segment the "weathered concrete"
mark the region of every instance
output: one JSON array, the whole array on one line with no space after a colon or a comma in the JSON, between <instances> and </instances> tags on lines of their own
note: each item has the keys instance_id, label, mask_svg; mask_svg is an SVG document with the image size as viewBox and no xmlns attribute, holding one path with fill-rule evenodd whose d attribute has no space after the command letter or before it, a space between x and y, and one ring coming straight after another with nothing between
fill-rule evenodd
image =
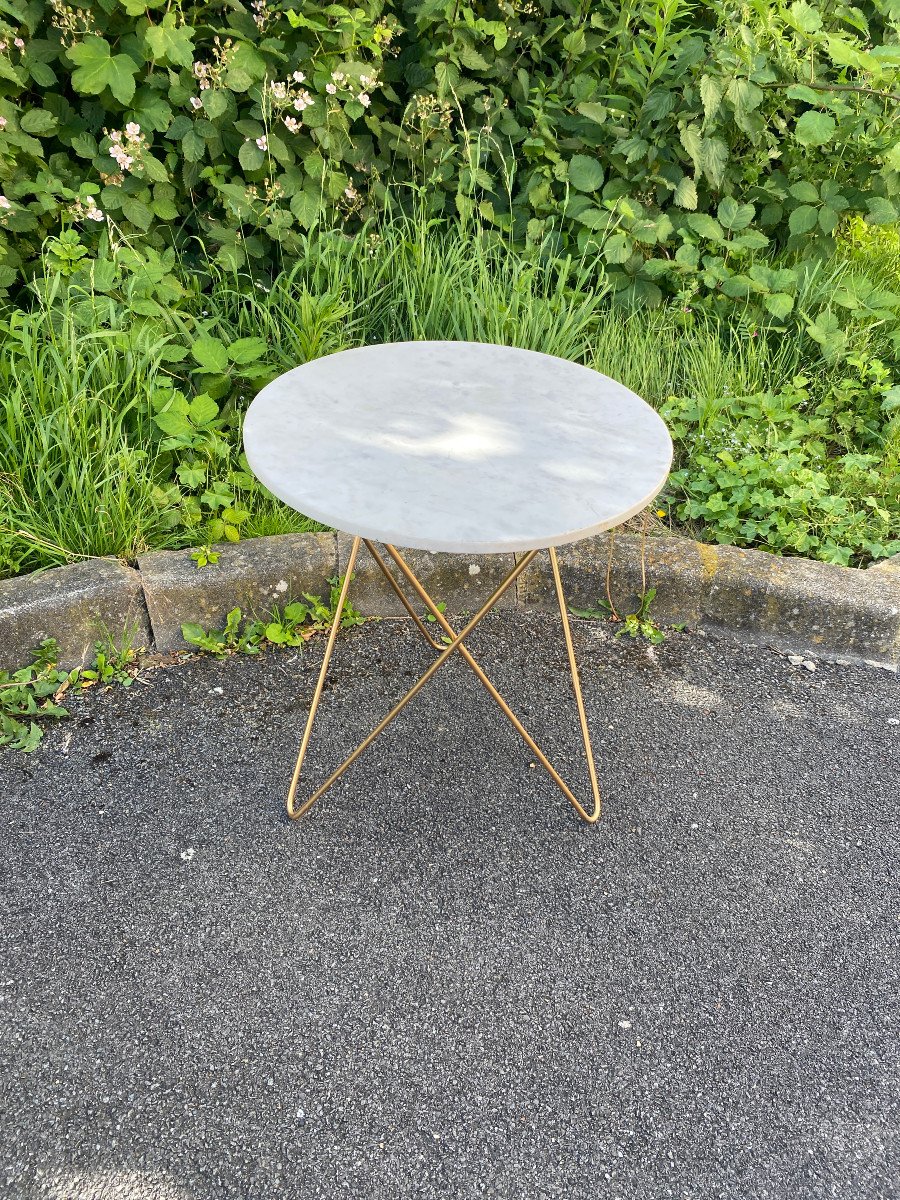
<instances>
[{"instance_id":1,"label":"weathered concrete","mask_svg":"<svg viewBox=\"0 0 900 1200\"><path fill-rule=\"evenodd\" d=\"M855 570L813 560L773 558L769 573L769 583L761 626L772 645L811 650L816 654L840 655L849 647L856 655L877 662L897 661L900 656L900 574L894 571L876 572Z\"/></svg>"},{"instance_id":2,"label":"weathered concrete","mask_svg":"<svg viewBox=\"0 0 900 1200\"><path fill-rule=\"evenodd\" d=\"M619 614L634 613L644 587L657 589L650 615L660 624L707 628L744 640L826 656L900 667L900 559L859 570L797 558L781 558L761 551L703 544L684 538L613 532L557 549L568 603L575 608L593 607L609 593ZM346 534L290 534L221 545L219 563L199 570L188 551L150 553L139 560L139 573L110 560L96 560L0 584L0 665L20 666L44 636L57 636L69 662L82 661L104 625L118 636L127 622L135 628L133 643L151 642L159 652L182 648L181 624L188 622L221 629L228 611L237 605L249 615L262 615L306 593L325 594L328 578L345 571L352 541ZM465 556L406 550L402 552L429 593L457 617L475 612L513 566L513 555ZM403 616L406 612L364 547L357 561L351 592L352 603L367 616ZM548 555L542 551L500 601L500 607L553 611L557 605Z\"/></svg>"},{"instance_id":3,"label":"weathered concrete","mask_svg":"<svg viewBox=\"0 0 900 1200\"><path fill-rule=\"evenodd\" d=\"M470 556L398 548L425 589L436 602L445 604L448 615L474 614L514 566L513 554ZM361 546L354 572L350 595L354 606L367 615L384 616L406 616L406 611L365 546ZM338 573L343 574L348 562L353 539L348 534L338 534ZM418 601L385 551L385 561L418 611L425 612L425 605ZM516 603L516 587L514 583L499 601L497 608L513 607Z\"/></svg>"},{"instance_id":4,"label":"weathered concrete","mask_svg":"<svg viewBox=\"0 0 900 1200\"><path fill-rule=\"evenodd\" d=\"M94 642L111 640L120 647L125 637L133 648L150 647L152 639L139 573L113 560L91 559L75 564L0 582L0 669L15 669L30 661L33 650L46 638L56 638L60 648L60 664L65 667L82 666L94 659Z\"/></svg>"},{"instance_id":5,"label":"weathered concrete","mask_svg":"<svg viewBox=\"0 0 900 1200\"><path fill-rule=\"evenodd\" d=\"M200 569L192 559L190 550L157 552L138 559L156 650L165 651L186 647L181 631L182 623L197 623L206 628L222 628L228 612L238 605L246 615L261 616L306 594L327 595L327 580L337 568L335 534L310 533L266 537L216 546L219 562Z\"/></svg>"},{"instance_id":6,"label":"weathered concrete","mask_svg":"<svg viewBox=\"0 0 900 1200\"><path fill-rule=\"evenodd\" d=\"M896 665L900 662L900 572L894 569L860 571L807 559L783 558L764 552L724 545L713 546L679 538L649 537L644 541L643 568L640 535L609 534L557 549L566 597L573 608L589 607L610 598L620 616L636 611L644 586L657 588L650 615L661 625L684 624L728 633L738 639L834 657ZM541 554L523 573L519 582L519 598L526 608L549 610L557 606L548 555Z\"/></svg>"},{"instance_id":7,"label":"weathered concrete","mask_svg":"<svg viewBox=\"0 0 900 1200\"><path fill-rule=\"evenodd\" d=\"M660 624L697 624L700 620L702 595L708 585L706 571L698 544L688 539L669 537L649 537L644 540L644 567L642 571L641 536L612 532L556 549L567 600L574 608L591 607L610 598L617 612L624 614L636 611L644 588L658 588L651 613ZM548 553L542 551L519 578L519 600L527 609L554 611L558 606ZM609 568L609 598L607 594L607 572Z\"/></svg>"}]
</instances>

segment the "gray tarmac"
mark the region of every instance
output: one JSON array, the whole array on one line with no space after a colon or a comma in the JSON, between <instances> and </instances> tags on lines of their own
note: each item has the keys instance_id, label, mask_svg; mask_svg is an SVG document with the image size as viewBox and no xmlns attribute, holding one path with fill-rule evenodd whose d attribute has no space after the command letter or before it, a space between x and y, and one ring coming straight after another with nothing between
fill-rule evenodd
<instances>
[{"instance_id":1,"label":"gray tarmac","mask_svg":"<svg viewBox=\"0 0 900 1200\"><path fill-rule=\"evenodd\" d=\"M0 750L0 1195L16 1200L172 1200L362 1198L577 1200L884 1200L900 1196L900 1109L897 1054L897 808L900 774L900 680L882 669L791 662L783 655L682 631L656 647L615 639L602 623L578 623L575 633L606 807L598 826L583 825L463 663L450 662L300 825L283 818L282 803L324 643L221 662L202 657L153 671L134 685L80 698L32 756ZM470 646L564 774L588 793L558 621L507 612L489 619ZM384 621L342 637L310 753L308 779L322 779L427 665L430 653L408 622Z\"/></svg>"}]
</instances>

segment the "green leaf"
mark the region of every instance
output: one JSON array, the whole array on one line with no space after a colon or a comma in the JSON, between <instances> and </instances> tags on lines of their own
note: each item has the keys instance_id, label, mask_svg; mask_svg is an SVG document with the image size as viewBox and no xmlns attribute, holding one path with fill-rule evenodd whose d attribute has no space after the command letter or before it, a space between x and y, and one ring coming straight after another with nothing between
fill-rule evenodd
<instances>
[{"instance_id":1,"label":"green leaf","mask_svg":"<svg viewBox=\"0 0 900 1200\"><path fill-rule=\"evenodd\" d=\"M228 358L237 365L246 365L265 356L268 350L267 343L260 337L246 337L237 340L227 348Z\"/></svg>"},{"instance_id":2,"label":"green leaf","mask_svg":"<svg viewBox=\"0 0 900 1200\"><path fill-rule=\"evenodd\" d=\"M266 160L265 152L256 145L255 141L247 141L241 144L238 156L240 164L245 170L254 171L262 167Z\"/></svg>"},{"instance_id":3,"label":"green leaf","mask_svg":"<svg viewBox=\"0 0 900 1200\"><path fill-rule=\"evenodd\" d=\"M877 225L890 225L899 219L897 209L891 201L883 197L868 197L866 203L868 211L866 223Z\"/></svg>"},{"instance_id":4,"label":"green leaf","mask_svg":"<svg viewBox=\"0 0 900 1200\"><path fill-rule=\"evenodd\" d=\"M815 185L806 181L798 181L788 189L791 196L805 204L814 204L818 202L819 198L819 192Z\"/></svg>"},{"instance_id":5,"label":"green leaf","mask_svg":"<svg viewBox=\"0 0 900 1200\"><path fill-rule=\"evenodd\" d=\"M736 247L753 250L758 249L763 249L769 245L769 238L759 230L755 229L749 229L733 239L731 243L732 247Z\"/></svg>"},{"instance_id":6,"label":"green leaf","mask_svg":"<svg viewBox=\"0 0 900 1200\"><path fill-rule=\"evenodd\" d=\"M193 431L190 423L184 414L173 409L169 409L154 416L154 423L167 435L174 437L188 434Z\"/></svg>"},{"instance_id":7,"label":"green leaf","mask_svg":"<svg viewBox=\"0 0 900 1200\"><path fill-rule=\"evenodd\" d=\"M132 197L125 200L123 207L124 216L133 224L145 231L149 229L153 221L153 213L149 206L137 198Z\"/></svg>"},{"instance_id":8,"label":"green leaf","mask_svg":"<svg viewBox=\"0 0 900 1200\"><path fill-rule=\"evenodd\" d=\"M817 209L809 205L802 205L792 211L789 218L789 229L792 234L802 234L810 231L816 226L818 219Z\"/></svg>"},{"instance_id":9,"label":"green leaf","mask_svg":"<svg viewBox=\"0 0 900 1200\"><path fill-rule=\"evenodd\" d=\"M700 82L700 89L705 119L709 122L716 114L721 104L723 92L720 83L711 76L703 75Z\"/></svg>"},{"instance_id":10,"label":"green leaf","mask_svg":"<svg viewBox=\"0 0 900 1200\"><path fill-rule=\"evenodd\" d=\"M192 129L183 135L181 142L182 150L185 158L187 162L198 162L202 161L206 153L206 144L204 139ZM254 150L258 149L254 146Z\"/></svg>"},{"instance_id":11,"label":"green leaf","mask_svg":"<svg viewBox=\"0 0 900 1200\"><path fill-rule=\"evenodd\" d=\"M797 141L806 146L816 146L823 145L831 141L837 126L834 118L825 113L813 110L809 110L800 117L795 126L794 135Z\"/></svg>"},{"instance_id":12,"label":"green leaf","mask_svg":"<svg viewBox=\"0 0 900 1200\"><path fill-rule=\"evenodd\" d=\"M318 193L303 190L299 192L291 199L290 206L291 211L305 229L310 229L315 223L323 209L322 200Z\"/></svg>"},{"instance_id":13,"label":"green leaf","mask_svg":"<svg viewBox=\"0 0 900 1200\"><path fill-rule=\"evenodd\" d=\"M632 254L632 244L629 238L622 234L615 234L605 241L603 247L603 255L607 262L614 265L626 263Z\"/></svg>"},{"instance_id":14,"label":"green leaf","mask_svg":"<svg viewBox=\"0 0 900 1200\"><path fill-rule=\"evenodd\" d=\"M568 55L574 58L580 57L584 52L586 48L586 38L583 29L578 28L572 31L565 36L562 41L563 47Z\"/></svg>"},{"instance_id":15,"label":"green leaf","mask_svg":"<svg viewBox=\"0 0 900 1200\"><path fill-rule=\"evenodd\" d=\"M604 180L604 172L598 160L581 154L577 154L570 160L568 174L569 180L573 187L583 192L591 192L597 190L602 184Z\"/></svg>"},{"instance_id":16,"label":"green leaf","mask_svg":"<svg viewBox=\"0 0 900 1200\"><path fill-rule=\"evenodd\" d=\"M57 117L49 111L39 108L34 108L28 110L22 117L20 121L20 128L25 132L33 135L45 136L56 131L58 124Z\"/></svg>"},{"instance_id":17,"label":"green leaf","mask_svg":"<svg viewBox=\"0 0 900 1200\"><path fill-rule=\"evenodd\" d=\"M204 425L216 419L219 411L216 403L207 393L201 393L192 400L189 406L190 418L195 425ZM221 345L215 338L208 341Z\"/></svg>"},{"instance_id":18,"label":"green leaf","mask_svg":"<svg viewBox=\"0 0 900 1200\"><path fill-rule=\"evenodd\" d=\"M169 11L164 16L160 24L148 26L143 37L152 58L159 62L164 62L174 66L191 67L194 58L193 27L186 25L178 25L174 11Z\"/></svg>"},{"instance_id":19,"label":"green leaf","mask_svg":"<svg viewBox=\"0 0 900 1200\"><path fill-rule=\"evenodd\" d=\"M728 148L723 139L716 137L702 139L699 156L699 164L712 187L717 189L721 187L728 158Z\"/></svg>"},{"instance_id":20,"label":"green leaf","mask_svg":"<svg viewBox=\"0 0 900 1200\"><path fill-rule=\"evenodd\" d=\"M577 111L591 121L597 124L601 124L605 122L608 112L607 108L602 104L595 102L582 102L577 105Z\"/></svg>"},{"instance_id":21,"label":"green leaf","mask_svg":"<svg viewBox=\"0 0 900 1200\"><path fill-rule=\"evenodd\" d=\"M191 348L192 355L202 370L220 373L226 372L228 368L228 356L226 348L220 339L209 336L198 338Z\"/></svg>"},{"instance_id":22,"label":"green leaf","mask_svg":"<svg viewBox=\"0 0 900 1200\"><path fill-rule=\"evenodd\" d=\"M34 61L28 63L28 68L32 78L39 87L46 88L52 87L57 81L57 75L48 64L38 61Z\"/></svg>"},{"instance_id":23,"label":"green leaf","mask_svg":"<svg viewBox=\"0 0 900 1200\"><path fill-rule=\"evenodd\" d=\"M225 113L228 108L228 101L226 92L215 88L209 88L201 93L204 110L210 119L216 119Z\"/></svg>"},{"instance_id":24,"label":"green leaf","mask_svg":"<svg viewBox=\"0 0 900 1200\"><path fill-rule=\"evenodd\" d=\"M129 104L135 93L135 77L140 67L126 54L112 56L109 44L102 38L92 35L76 43L67 50L67 55L77 66L71 77L72 86L81 94L98 95L107 87L120 103Z\"/></svg>"},{"instance_id":25,"label":"green leaf","mask_svg":"<svg viewBox=\"0 0 900 1200\"><path fill-rule=\"evenodd\" d=\"M763 300L764 307L773 315L779 319L783 319L789 315L793 308L794 301L792 296L786 293L782 293L778 292L765 296Z\"/></svg>"},{"instance_id":26,"label":"green leaf","mask_svg":"<svg viewBox=\"0 0 900 1200\"><path fill-rule=\"evenodd\" d=\"M697 209L698 197L695 182L688 176L683 176L675 190L673 198L674 203L683 209L692 211Z\"/></svg>"},{"instance_id":27,"label":"green leaf","mask_svg":"<svg viewBox=\"0 0 900 1200\"><path fill-rule=\"evenodd\" d=\"M725 197L719 205L717 212L718 220L724 228L735 232L745 229L753 219L755 212L754 204L740 204L732 197Z\"/></svg>"},{"instance_id":28,"label":"green leaf","mask_svg":"<svg viewBox=\"0 0 900 1200\"><path fill-rule=\"evenodd\" d=\"M726 93L727 98L733 105L736 115L740 117L752 112L763 102L763 91L755 84L747 79L735 78L729 83Z\"/></svg>"},{"instance_id":29,"label":"green leaf","mask_svg":"<svg viewBox=\"0 0 900 1200\"><path fill-rule=\"evenodd\" d=\"M686 222L693 231L708 240L719 241L723 240L722 228L716 220L709 214L699 213L689 215Z\"/></svg>"}]
</instances>

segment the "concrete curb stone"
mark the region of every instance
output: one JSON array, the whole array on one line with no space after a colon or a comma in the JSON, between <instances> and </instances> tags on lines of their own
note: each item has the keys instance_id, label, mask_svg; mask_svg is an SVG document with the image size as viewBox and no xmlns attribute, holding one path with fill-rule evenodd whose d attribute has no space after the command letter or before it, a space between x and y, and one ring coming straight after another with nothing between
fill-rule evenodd
<instances>
[{"instance_id":1,"label":"concrete curb stone","mask_svg":"<svg viewBox=\"0 0 900 1200\"><path fill-rule=\"evenodd\" d=\"M431 597L438 603L444 602L448 616L474 614L514 566L513 554L480 555L470 556L398 548L401 553ZM407 616L407 612L364 545L360 547L350 592L353 605L366 615L385 617ZM337 537L338 573L343 575L348 561L353 539L350 535L339 533ZM425 613L425 605L420 602L385 551L382 556L418 612ZM516 603L516 584L498 602L497 608L513 607Z\"/></svg>"},{"instance_id":2,"label":"concrete curb stone","mask_svg":"<svg viewBox=\"0 0 900 1200\"><path fill-rule=\"evenodd\" d=\"M125 634L133 648L152 647L152 636L139 572L112 559L89 559L84 561L0 582L0 669L15 670L29 662L35 649L45 638L56 638L60 649L60 665L66 669L82 665L93 657L93 644L108 637L119 646Z\"/></svg>"},{"instance_id":3,"label":"concrete curb stone","mask_svg":"<svg viewBox=\"0 0 900 1200\"><path fill-rule=\"evenodd\" d=\"M271 536L218 545L219 561L199 569L192 559L190 550L154 552L138 559L156 650L164 652L187 647L181 632L182 623L196 623L207 629L223 629L228 612L238 605L246 616L262 616L307 592L319 595L327 594L326 580L337 572L336 538L333 532Z\"/></svg>"},{"instance_id":4,"label":"concrete curb stone","mask_svg":"<svg viewBox=\"0 0 900 1200\"><path fill-rule=\"evenodd\" d=\"M869 662L898 670L900 660L900 557L862 571L800 558L780 558L761 551L703 544L684 538L613 532L557 549L568 602L574 608L593 607L606 596L607 571L613 603L622 615L636 610L643 583L658 590L650 613L660 625L682 624L784 649L853 662ZM220 545L218 563L198 569L189 550L157 552L140 557L137 571L111 560L92 560L0 583L0 668L20 667L44 637L57 637L67 666L88 661L105 626L116 638L127 624L132 627L131 643L164 652L184 648L182 622L221 629L228 611L238 605L246 615L261 616L307 592L325 595L328 578L344 570L352 540L345 534L326 533L273 536ZM474 613L512 567L514 555L469 556L403 551L428 592L455 616ZM364 547L351 584L351 602L366 615L393 617L406 613ZM557 605L548 555L540 552L500 604L553 611Z\"/></svg>"}]
</instances>

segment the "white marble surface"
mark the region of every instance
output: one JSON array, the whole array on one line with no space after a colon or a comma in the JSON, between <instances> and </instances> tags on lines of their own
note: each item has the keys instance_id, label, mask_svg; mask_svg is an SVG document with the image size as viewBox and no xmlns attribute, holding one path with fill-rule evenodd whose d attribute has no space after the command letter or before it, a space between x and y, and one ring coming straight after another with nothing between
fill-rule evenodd
<instances>
[{"instance_id":1,"label":"white marble surface","mask_svg":"<svg viewBox=\"0 0 900 1200\"><path fill-rule=\"evenodd\" d=\"M673 447L664 422L644 401L616 381L572 362L530 351L466 342L414 342L369 346L328 356L291 370L264 388L250 405L244 424L244 446L253 473L277 496L298 511L340 530L405 547L466 553L520 551L572 542L616 525L642 509L660 491L670 468Z\"/></svg>"}]
</instances>

